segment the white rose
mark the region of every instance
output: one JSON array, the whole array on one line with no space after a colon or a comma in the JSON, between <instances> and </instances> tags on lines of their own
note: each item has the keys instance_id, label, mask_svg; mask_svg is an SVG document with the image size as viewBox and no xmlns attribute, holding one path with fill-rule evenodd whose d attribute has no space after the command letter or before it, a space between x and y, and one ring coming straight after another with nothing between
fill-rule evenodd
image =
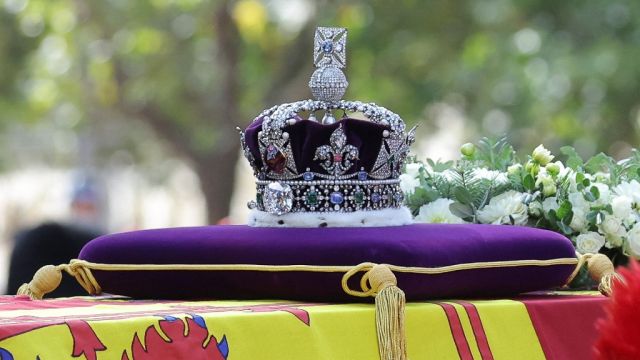
<instances>
[{"instance_id":1,"label":"white rose","mask_svg":"<svg viewBox=\"0 0 640 360\"><path fill-rule=\"evenodd\" d=\"M600 232L604 234L607 241L606 246L609 248L617 247L621 246L623 242L623 238L626 234L626 230L622 224L621 219L615 217L608 214L599 226Z\"/></svg>"},{"instance_id":2,"label":"white rose","mask_svg":"<svg viewBox=\"0 0 640 360\"><path fill-rule=\"evenodd\" d=\"M530 215L535 217L539 217L542 215L544 207L543 206L539 201L532 201L529 205L529 213Z\"/></svg>"},{"instance_id":3,"label":"white rose","mask_svg":"<svg viewBox=\"0 0 640 360\"><path fill-rule=\"evenodd\" d=\"M542 203L542 206L545 213L547 213L551 211L552 210L556 210L559 208L559 204L557 203L557 199L554 195L554 197L549 197L545 199Z\"/></svg>"},{"instance_id":4,"label":"white rose","mask_svg":"<svg viewBox=\"0 0 640 360\"><path fill-rule=\"evenodd\" d=\"M490 224L506 224L525 225L528 219L528 210L523 201L525 194L510 190L491 199L488 205L478 212L478 219L481 223Z\"/></svg>"},{"instance_id":5,"label":"white rose","mask_svg":"<svg viewBox=\"0 0 640 360\"><path fill-rule=\"evenodd\" d=\"M419 176L420 169L422 168L422 164L418 163L410 163L405 165L405 173L415 178Z\"/></svg>"},{"instance_id":6,"label":"white rose","mask_svg":"<svg viewBox=\"0 0 640 360\"><path fill-rule=\"evenodd\" d=\"M447 223L456 224L465 223L462 219L452 213L451 212L449 207L453 200L444 198L440 198L432 202L424 205L420 207L419 212L415 219L416 221L428 223Z\"/></svg>"},{"instance_id":7,"label":"white rose","mask_svg":"<svg viewBox=\"0 0 640 360\"><path fill-rule=\"evenodd\" d=\"M632 199L633 203L637 204L640 203L640 184L637 180L633 180L630 182L623 182L621 183L613 189L613 192L618 195L624 195Z\"/></svg>"},{"instance_id":8,"label":"white rose","mask_svg":"<svg viewBox=\"0 0 640 360\"><path fill-rule=\"evenodd\" d=\"M555 195L557 191L556 185L553 183L542 186L543 187L542 192L544 196L548 196Z\"/></svg>"},{"instance_id":9,"label":"white rose","mask_svg":"<svg viewBox=\"0 0 640 360\"><path fill-rule=\"evenodd\" d=\"M533 160L543 166L544 166L554 159L554 157L542 144L537 147L533 150L532 156Z\"/></svg>"},{"instance_id":10,"label":"white rose","mask_svg":"<svg viewBox=\"0 0 640 360\"><path fill-rule=\"evenodd\" d=\"M555 182L551 175L547 170L546 168L541 168L538 174L537 173L536 181L535 185L538 186L542 185L543 186L551 184L555 184Z\"/></svg>"},{"instance_id":11,"label":"white rose","mask_svg":"<svg viewBox=\"0 0 640 360\"><path fill-rule=\"evenodd\" d=\"M611 203L613 211L613 215L618 218L623 219L627 219L631 216L632 206L632 200L629 196L623 195L619 195L621 196L616 196L612 199Z\"/></svg>"},{"instance_id":12,"label":"white rose","mask_svg":"<svg viewBox=\"0 0 640 360\"><path fill-rule=\"evenodd\" d=\"M576 209L578 209L582 211L582 212L586 214L590 209L590 205L584 198L583 194L578 192L574 192L569 194L568 197L569 200L572 205L572 209L575 213Z\"/></svg>"},{"instance_id":13,"label":"white rose","mask_svg":"<svg viewBox=\"0 0 640 360\"><path fill-rule=\"evenodd\" d=\"M587 225L586 214L581 208L577 208L571 211L574 213L570 224L569 225L572 229L578 232L582 232L586 227Z\"/></svg>"},{"instance_id":14,"label":"white rose","mask_svg":"<svg viewBox=\"0 0 640 360\"><path fill-rule=\"evenodd\" d=\"M407 174L403 174L399 176L400 183L400 187L403 192L407 194L412 194L419 185L420 187L420 180Z\"/></svg>"},{"instance_id":15,"label":"white rose","mask_svg":"<svg viewBox=\"0 0 640 360\"><path fill-rule=\"evenodd\" d=\"M519 174L523 167L520 163L517 163L512 165L507 168L507 173L510 175L514 175Z\"/></svg>"},{"instance_id":16,"label":"white rose","mask_svg":"<svg viewBox=\"0 0 640 360\"><path fill-rule=\"evenodd\" d=\"M576 239L576 247L578 251L583 254L590 253L597 253L601 249L605 242L604 237L596 232L590 232L578 235Z\"/></svg>"},{"instance_id":17,"label":"white rose","mask_svg":"<svg viewBox=\"0 0 640 360\"><path fill-rule=\"evenodd\" d=\"M627 234L628 243L629 245L629 249L632 255L637 258L640 258L640 223L636 223Z\"/></svg>"},{"instance_id":18,"label":"white rose","mask_svg":"<svg viewBox=\"0 0 640 360\"><path fill-rule=\"evenodd\" d=\"M479 179L484 179L494 181L499 184L504 184L508 182L508 178L506 174L499 171L494 170L490 170L486 168L475 168L472 173L474 178Z\"/></svg>"}]
</instances>

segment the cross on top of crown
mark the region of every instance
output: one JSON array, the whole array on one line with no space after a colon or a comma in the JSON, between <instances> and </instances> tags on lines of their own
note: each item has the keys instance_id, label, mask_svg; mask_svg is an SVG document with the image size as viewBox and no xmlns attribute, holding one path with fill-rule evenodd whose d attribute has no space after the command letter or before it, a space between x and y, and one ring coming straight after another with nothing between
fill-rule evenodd
<instances>
[{"instance_id":1,"label":"cross on top of crown","mask_svg":"<svg viewBox=\"0 0 640 360\"><path fill-rule=\"evenodd\" d=\"M346 47L347 29L343 28L329 27L318 27L316 30L314 40L314 65L317 67L334 66L340 68L344 68L346 65Z\"/></svg>"}]
</instances>

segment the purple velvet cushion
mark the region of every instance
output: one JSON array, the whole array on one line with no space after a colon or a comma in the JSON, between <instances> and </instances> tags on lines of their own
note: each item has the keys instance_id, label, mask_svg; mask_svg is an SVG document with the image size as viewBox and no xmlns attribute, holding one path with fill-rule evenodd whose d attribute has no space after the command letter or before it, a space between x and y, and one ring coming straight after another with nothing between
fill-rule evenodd
<instances>
[{"instance_id":1,"label":"purple velvet cushion","mask_svg":"<svg viewBox=\"0 0 640 360\"><path fill-rule=\"evenodd\" d=\"M102 236L88 243L80 253L80 259L96 263L119 264L250 264L273 265L356 265L363 262L381 263L411 267L438 267L466 263L520 260L543 260L561 258L575 258L574 248L568 239L554 232L517 226L416 224L407 226L376 228L257 228L245 226L219 226L146 230ZM164 270L160 271L116 271L92 270L104 292L143 298L204 298L247 299L270 298L317 301L339 301L358 300L344 293L341 287L341 273ZM399 287L405 291L408 300L453 297L486 297L511 295L563 285L574 269L573 264L546 266L527 266L466 270L434 275L396 273ZM357 289L355 278L351 288Z\"/></svg>"}]
</instances>

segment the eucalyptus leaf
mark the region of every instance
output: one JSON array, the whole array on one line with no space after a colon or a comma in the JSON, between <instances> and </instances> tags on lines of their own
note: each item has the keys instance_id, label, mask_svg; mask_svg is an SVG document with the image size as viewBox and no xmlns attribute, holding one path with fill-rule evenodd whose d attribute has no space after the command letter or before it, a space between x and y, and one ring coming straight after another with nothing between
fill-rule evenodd
<instances>
[{"instance_id":1,"label":"eucalyptus leaf","mask_svg":"<svg viewBox=\"0 0 640 360\"><path fill-rule=\"evenodd\" d=\"M454 202L449 205L450 212L461 218L467 220L465 219L473 218L474 214L472 207L469 205L463 204L458 202Z\"/></svg>"},{"instance_id":2,"label":"eucalyptus leaf","mask_svg":"<svg viewBox=\"0 0 640 360\"><path fill-rule=\"evenodd\" d=\"M566 165L567 166L574 170L577 170L584 165L584 161L572 146L564 146L559 149L561 153L567 156Z\"/></svg>"},{"instance_id":3,"label":"eucalyptus leaf","mask_svg":"<svg viewBox=\"0 0 640 360\"><path fill-rule=\"evenodd\" d=\"M454 196L457 201L463 204L472 204L473 202L473 197L469 190L466 188L462 186L457 186L454 190Z\"/></svg>"}]
</instances>

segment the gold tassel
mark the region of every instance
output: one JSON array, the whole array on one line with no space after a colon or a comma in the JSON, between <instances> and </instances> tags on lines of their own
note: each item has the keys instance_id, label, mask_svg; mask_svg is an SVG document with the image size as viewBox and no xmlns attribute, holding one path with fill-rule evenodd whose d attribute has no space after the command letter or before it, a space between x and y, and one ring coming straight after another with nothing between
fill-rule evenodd
<instances>
[{"instance_id":1,"label":"gold tassel","mask_svg":"<svg viewBox=\"0 0 640 360\"><path fill-rule=\"evenodd\" d=\"M39 300L43 298L44 295L53 291L59 286L62 278L61 270L57 266L51 265L46 265L39 269L34 275L33 279L28 283L21 285L17 292L17 295L26 295L35 300Z\"/></svg>"},{"instance_id":2,"label":"gold tassel","mask_svg":"<svg viewBox=\"0 0 640 360\"><path fill-rule=\"evenodd\" d=\"M405 305L406 301L404 292L398 287L396 278L392 271L386 265L374 265L362 280L368 280L375 295L376 323L380 360L403 360L407 359L405 329L404 325Z\"/></svg>"},{"instance_id":3,"label":"gold tassel","mask_svg":"<svg viewBox=\"0 0 640 360\"><path fill-rule=\"evenodd\" d=\"M615 271L614 265L606 255L597 253L599 254L594 254L587 258L588 271L592 279L599 283L598 289L603 295L610 296L612 293L613 282L621 279L619 275Z\"/></svg>"}]
</instances>

